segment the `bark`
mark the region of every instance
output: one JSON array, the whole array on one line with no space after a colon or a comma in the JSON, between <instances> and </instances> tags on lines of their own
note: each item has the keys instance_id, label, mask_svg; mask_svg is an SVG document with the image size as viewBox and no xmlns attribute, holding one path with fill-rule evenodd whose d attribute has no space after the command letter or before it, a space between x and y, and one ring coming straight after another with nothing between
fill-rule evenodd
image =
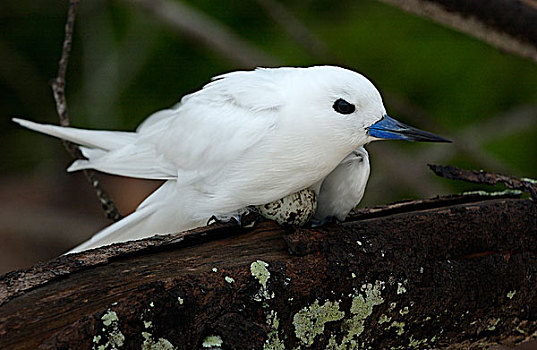
<instances>
[{"instance_id":1,"label":"bark","mask_svg":"<svg viewBox=\"0 0 537 350\"><path fill-rule=\"evenodd\" d=\"M314 229L283 228L266 220L250 231L225 224L199 229L190 233L163 236L61 257L26 270L7 274L0 279L0 349L172 349L221 348L226 349L357 348L477 348L496 343L513 344L537 338L537 208L532 200L502 196L490 197L471 195L417 201L360 211L347 222Z\"/></svg>"}]
</instances>

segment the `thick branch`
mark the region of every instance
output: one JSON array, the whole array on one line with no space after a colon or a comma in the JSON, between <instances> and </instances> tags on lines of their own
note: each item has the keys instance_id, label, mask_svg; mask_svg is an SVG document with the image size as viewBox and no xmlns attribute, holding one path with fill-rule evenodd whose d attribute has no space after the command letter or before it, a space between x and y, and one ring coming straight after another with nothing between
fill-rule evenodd
<instances>
[{"instance_id":1,"label":"thick branch","mask_svg":"<svg viewBox=\"0 0 537 350\"><path fill-rule=\"evenodd\" d=\"M61 257L28 270L5 275L0 281L0 348L82 349L103 346L107 348L149 348L157 344L163 348L195 349L222 339L224 349L236 349L272 347L348 348L357 343L374 348L474 348L499 342L512 343L536 338L537 325L537 208L531 200L500 198L486 200L475 196L413 202L359 213L348 222L315 230L286 230L271 222L263 222L251 232L224 225L200 229L192 235L170 235Z\"/></svg>"},{"instance_id":2,"label":"thick branch","mask_svg":"<svg viewBox=\"0 0 537 350\"><path fill-rule=\"evenodd\" d=\"M478 0L459 0L455 1L437 0L380 0L401 8L407 11L432 20L453 28L515 55L528 58L537 62L537 0L490 0L485 2Z\"/></svg>"}]
</instances>

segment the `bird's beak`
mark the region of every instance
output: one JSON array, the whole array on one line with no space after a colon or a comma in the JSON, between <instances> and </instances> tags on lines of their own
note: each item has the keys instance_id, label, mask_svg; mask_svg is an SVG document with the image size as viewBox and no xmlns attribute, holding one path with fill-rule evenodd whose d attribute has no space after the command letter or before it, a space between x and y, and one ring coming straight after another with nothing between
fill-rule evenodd
<instances>
[{"instance_id":1,"label":"bird's beak","mask_svg":"<svg viewBox=\"0 0 537 350\"><path fill-rule=\"evenodd\" d=\"M389 139L413 141L436 142L450 142L452 141L431 133L409 126L394 119L385 114L382 119L369 127L368 130L370 136L380 139Z\"/></svg>"}]
</instances>

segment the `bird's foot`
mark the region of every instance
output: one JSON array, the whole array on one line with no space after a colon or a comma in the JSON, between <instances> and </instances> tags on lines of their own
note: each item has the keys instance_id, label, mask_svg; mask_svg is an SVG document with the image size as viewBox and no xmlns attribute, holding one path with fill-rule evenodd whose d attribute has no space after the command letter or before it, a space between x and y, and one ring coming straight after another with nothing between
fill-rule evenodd
<instances>
[{"instance_id":1,"label":"bird's foot","mask_svg":"<svg viewBox=\"0 0 537 350\"><path fill-rule=\"evenodd\" d=\"M215 215L211 216L207 222L207 226L218 223L222 224L226 223L235 222L239 224L240 227L240 225L241 219L239 214L235 214L237 215Z\"/></svg>"},{"instance_id":2,"label":"bird's foot","mask_svg":"<svg viewBox=\"0 0 537 350\"><path fill-rule=\"evenodd\" d=\"M214 215L208 220L207 225L218 223L226 223L235 222L239 227L244 228L251 228L255 226L259 221L260 217L258 213L252 207L248 207L242 209L235 213L222 215Z\"/></svg>"}]
</instances>

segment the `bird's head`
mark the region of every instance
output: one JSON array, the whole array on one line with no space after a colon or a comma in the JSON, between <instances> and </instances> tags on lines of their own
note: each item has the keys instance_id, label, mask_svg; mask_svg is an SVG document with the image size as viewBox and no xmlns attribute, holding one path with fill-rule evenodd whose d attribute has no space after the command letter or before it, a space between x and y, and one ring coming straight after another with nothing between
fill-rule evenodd
<instances>
[{"instance_id":1,"label":"bird's head","mask_svg":"<svg viewBox=\"0 0 537 350\"><path fill-rule=\"evenodd\" d=\"M376 140L386 140L390 139L399 140L437 142L451 142L445 138L404 124L388 116L380 94L374 85L362 75L350 70L333 66L317 66L306 68L298 68L293 78L289 80L284 88L288 103L304 114L316 116L315 121L326 125L325 132L339 133L341 137L354 137L360 145Z\"/></svg>"},{"instance_id":2,"label":"bird's head","mask_svg":"<svg viewBox=\"0 0 537 350\"><path fill-rule=\"evenodd\" d=\"M225 103L231 103L237 107L245 109L254 114L267 112L278 116L278 123L287 123L292 128L301 130L303 135L311 137L311 143L323 138L339 143L342 149L349 148L353 149L372 141L382 139L399 139L411 141L448 142L448 140L428 132L408 126L389 117L384 107L380 93L372 83L362 75L350 70L334 66L314 66L305 68L259 68L254 71L239 71L218 76L199 93L187 96L184 100L189 99L199 94L204 98Z\"/></svg>"}]
</instances>

